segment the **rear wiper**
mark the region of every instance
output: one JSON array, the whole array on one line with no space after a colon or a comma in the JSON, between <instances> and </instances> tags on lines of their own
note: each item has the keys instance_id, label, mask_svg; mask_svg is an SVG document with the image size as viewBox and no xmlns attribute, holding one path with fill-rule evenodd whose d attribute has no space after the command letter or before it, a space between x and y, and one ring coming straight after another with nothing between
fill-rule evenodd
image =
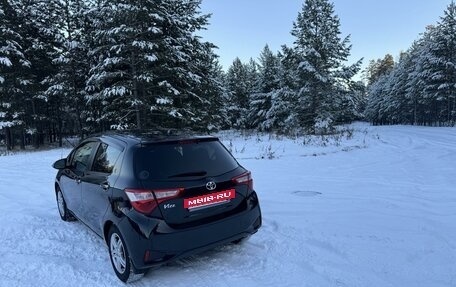
<instances>
[{"instance_id":1,"label":"rear wiper","mask_svg":"<svg viewBox=\"0 0 456 287\"><path fill-rule=\"evenodd\" d=\"M193 172L188 172L176 174L174 175L168 176L168 178L181 177L186 177L199 176L203 176L207 174L207 172L205 171L191 171Z\"/></svg>"}]
</instances>

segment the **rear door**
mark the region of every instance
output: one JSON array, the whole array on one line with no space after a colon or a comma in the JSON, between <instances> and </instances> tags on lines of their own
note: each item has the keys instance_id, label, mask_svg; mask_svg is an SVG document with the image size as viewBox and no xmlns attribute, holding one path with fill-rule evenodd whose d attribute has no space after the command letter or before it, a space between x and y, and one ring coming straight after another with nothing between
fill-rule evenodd
<instances>
[{"instance_id":1,"label":"rear door","mask_svg":"<svg viewBox=\"0 0 456 287\"><path fill-rule=\"evenodd\" d=\"M168 224L175 225L190 223L217 217L220 215L225 215L238 209L245 209L245 200L248 189L243 186L237 186L231 179L242 172L242 167L226 174L210 177L204 177L199 179L174 182L173 185L177 187L184 187L179 197L171 199L158 204L164 218ZM207 189L208 184L215 184L215 189L211 190Z\"/></svg>"},{"instance_id":2,"label":"rear door","mask_svg":"<svg viewBox=\"0 0 456 287\"><path fill-rule=\"evenodd\" d=\"M89 168L95 149L98 144L95 142L87 142L78 147L70 154L69 165L63 172L59 182L68 207L77 217L81 217L81 203L82 196L81 191L81 180Z\"/></svg>"},{"instance_id":3,"label":"rear door","mask_svg":"<svg viewBox=\"0 0 456 287\"><path fill-rule=\"evenodd\" d=\"M122 149L105 143L100 143L96 152L93 163L89 171L85 173L81 180L82 190L82 203L81 208L85 223L91 227L98 234L102 235L102 221L105 214L110 205L109 199L111 192L111 188L114 184L118 174L118 168L116 164L122 152Z\"/></svg>"},{"instance_id":4,"label":"rear door","mask_svg":"<svg viewBox=\"0 0 456 287\"><path fill-rule=\"evenodd\" d=\"M144 188L157 191L176 188L181 188L182 190L177 197L160 202L159 207L165 221L169 224L183 224L206 219L232 211L237 208L241 208L245 201L248 191L247 185L237 185L233 179L245 171L217 139L206 139L204 140L194 140L148 145L140 149L135 156L135 170L137 177L141 179Z\"/></svg>"}]
</instances>

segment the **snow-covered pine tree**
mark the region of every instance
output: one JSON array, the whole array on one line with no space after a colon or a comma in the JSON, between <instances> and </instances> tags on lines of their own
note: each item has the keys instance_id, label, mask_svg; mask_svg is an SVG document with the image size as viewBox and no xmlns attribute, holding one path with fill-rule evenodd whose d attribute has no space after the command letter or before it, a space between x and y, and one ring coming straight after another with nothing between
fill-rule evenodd
<instances>
[{"instance_id":1,"label":"snow-covered pine tree","mask_svg":"<svg viewBox=\"0 0 456 287\"><path fill-rule=\"evenodd\" d=\"M199 58L194 58L202 54L196 49L204 49L195 33L206 25L208 16L199 14L200 0L177 1L173 0L132 2L123 0L109 1L100 0L98 8L94 10L95 28L94 34L95 45L89 54L97 60L92 68L88 82L88 104L102 104L103 114L94 121L115 124L119 127L137 127L169 126L176 127L186 125L194 119L195 112L188 103L203 100L194 93L194 87L200 83L201 76L194 73Z\"/></svg>"},{"instance_id":2,"label":"snow-covered pine tree","mask_svg":"<svg viewBox=\"0 0 456 287\"><path fill-rule=\"evenodd\" d=\"M5 29L1 29L2 36L0 41L4 41L1 45L0 52L5 55L0 57L4 71L0 72L3 79L3 89L2 101L9 111L5 116L15 123L15 133L20 140L21 148L25 148L26 140L31 140L36 147L44 141L44 133L48 126L48 115L47 104L42 95L44 88L42 81L47 76L53 73L49 54L53 49L51 33L52 29L42 17L54 8L50 2L37 0L21 1L2 1L2 9L5 16L0 20Z\"/></svg>"},{"instance_id":3,"label":"snow-covered pine tree","mask_svg":"<svg viewBox=\"0 0 456 287\"><path fill-rule=\"evenodd\" d=\"M249 113L251 109L252 100L252 96L259 93L260 74L259 73L259 64L252 58L250 58L248 63L245 64L247 75L246 81L248 93L248 106L246 107L246 111L242 115L245 129L251 129L255 128L255 127L249 116Z\"/></svg>"},{"instance_id":4,"label":"snow-covered pine tree","mask_svg":"<svg viewBox=\"0 0 456 287\"><path fill-rule=\"evenodd\" d=\"M11 130L12 127L19 126L23 124L21 117L23 112L19 105L22 101L22 95L26 93L28 86L31 82L29 73L31 65L25 54L26 44L23 34L22 20L19 14L19 3L16 1L2 1L0 7L0 129L4 130L7 149L12 149L14 144L13 134Z\"/></svg>"},{"instance_id":5,"label":"snow-covered pine tree","mask_svg":"<svg viewBox=\"0 0 456 287\"><path fill-rule=\"evenodd\" d=\"M266 119L262 126L267 130L273 129L285 133L291 131L299 126L298 120L297 109L295 107L297 101L297 94L299 78L296 67L298 66L298 61L295 53L293 49L284 45L277 56L279 65L278 66L278 73L277 75L279 82L277 90L271 92L271 107L266 114Z\"/></svg>"},{"instance_id":6,"label":"snow-covered pine tree","mask_svg":"<svg viewBox=\"0 0 456 287\"><path fill-rule=\"evenodd\" d=\"M44 96L49 105L52 128L58 139L61 146L62 144L62 134L64 131L74 133L79 133L81 138L86 125L85 92L85 84L89 70L89 64L87 55L88 49L88 36L87 15L89 8L87 1L77 0L65 0L55 3L58 12L53 17L53 22L57 29L54 37L55 49L52 55L52 62L55 67L56 73L49 76L43 81L47 86Z\"/></svg>"},{"instance_id":7,"label":"snow-covered pine tree","mask_svg":"<svg viewBox=\"0 0 456 287\"><path fill-rule=\"evenodd\" d=\"M49 103L44 93L47 89L47 85L44 80L56 73L56 67L52 63L52 58L56 49L56 37L59 33L59 28L54 21L55 17L61 12L59 8L59 1L53 0L46 1L42 0L23 0L20 7L20 13L22 16L22 25L25 31L23 35L28 44L25 50L25 54L31 63L30 69L31 81L28 91L23 99L27 104L23 105L25 109L24 116L25 125L24 130L27 134L27 138L31 140L35 146L43 144L46 136L51 133L52 125L51 120L55 114L49 108Z\"/></svg>"},{"instance_id":8,"label":"snow-covered pine tree","mask_svg":"<svg viewBox=\"0 0 456 287\"><path fill-rule=\"evenodd\" d=\"M358 82L353 82L346 86L341 86L338 91L338 95L335 100L337 104L335 105L339 108L335 112L335 121L339 123L347 123L351 122L355 120L359 120L364 118L364 111L366 103L366 88L363 82L357 81Z\"/></svg>"},{"instance_id":9,"label":"snow-covered pine tree","mask_svg":"<svg viewBox=\"0 0 456 287\"><path fill-rule=\"evenodd\" d=\"M366 109L364 113L366 118L375 125L379 125L386 124L386 115L383 114L382 111L383 98L387 91L386 86L390 79L390 73L384 74L377 78L368 88L368 99Z\"/></svg>"},{"instance_id":10,"label":"snow-covered pine tree","mask_svg":"<svg viewBox=\"0 0 456 287\"><path fill-rule=\"evenodd\" d=\"M193 129L208 131L218 130L228 125L227 114L226 110L227 102L225 96L224 77L224 73L218 61L218 56L213 52L214 46L209 43L202 43L202 49L197 50L202 54L194 58L199 60L195 64L196 68L194 73L201 76L200 77L199 85L195 86L195 94L198 95L198 100L186 102L189 105L188 110L194 110L193 115L187 125L189 127Z\"/></svg>"},{"instance_id":11,"label":"snow-covered pine tree","mask_svg":"<svg viewBox=\"0 0 456 287\"><path fill-rule=\"evenodd\" d=\"M141 115L146 112L148 104L147 91L153 89L155 78L154 71L156 67L155 63L158 58L158 39L162 33L164 12L157 1L147 1L133 2L120 0L114 1L99 0L95 8L89 14L93 27L91 34L93 41L90 46L89 53L92 65L87 82L87 94L86 98L88 106L94 111L89 117L91 124L101 129L109 129L113 124L118 128L125 128L132 127L141 128Z\"/></svg>"},{"instance_id":12,"label":"snow-covered pine tree","mask_svg":"<svg viewBox=\"0 0 456 287\"><path fill-rule=\"evenodd\" d=\"M435 36L433 40L430 44L430 49L434 59L432 63L432 74L429 88L435 91L436 104L438 110L437 121L439 124L445 122L454 125L456 121L456 4L452 1L448 6L436 27L435 32Z\"/></svg>"},{"instance_id":13,"label":"snow-covered pine tree","mask_svg":"<svg viewBox=\"0 0 456 287\"><path fill-rule=\"evenodd\" d=\"M228 94L228 104L227 111L231 129L232 128L241 129L245 127L247 118L246 116L248 113L250 91L250 86L248 82L248 70L246 65L242 63L240 59L236 58L231 65L228 70L226 75L225 84Z\"/></svg>"},{"instance_id":14,"label":"snow-covered pine tree","mask_svg":"<svg viewBox=\"0 0 456 287\"><path fill-rule=\"evenodd\" d=\"M202 129L207 123L200 122L202 118L198 116L200 104L206 101L197 91L204 77L210 77L210 75L200 74L197 71L204 61L211 61L212 56L206 54L213 52L207 49L207 45L214 46L210 43L202 43L200 37L195 34L208 24L209 15L203 15L200 10L201 0L186 0L182 1L170 0L162 1L164 5L166 13L164 17L163 38L159 43L160 56L157 62L160 68L160 73L158 77L158 86L156 89L156 98L161 100L162 104L154 104L153 108L157 108L157 112L162 114L169 119L171 127L192 127L197 126Z\"/></svg>"},{"instance_id":15,"label":"snow-covered pine tree","mask_svg":"<svg viewBox=\"0 0 456 287\"><path fill-rule=\"evenodd\" d=\"M432 97L429 97L426 91L427 84L430 80L429 65L432 57L429 46L431 43L431 30L435 28L430 25L420 39L414 42L408 51L410 62L410 68L407 75L406 92L405 96L411 109L410 111L412 119L411 124L420 125L424 125L433 121L429 118L430 114L429 110L432 105Z\"/></svg>"},{"instance_id":16,"label":"snow-covered pine tree","mask_svg":"<svg viewBox=\"0 0 456 287\"><path fill-rule=\"evenodd\" d=\"M394 68L395 65L394 60L392 55L388 54L384 58L375 60L371 60L369 64L363 72L363 75L367 83L366 91L367 95L367 102L365 107L363 110L365 118L375 124L380 124L386 121L380 113L380 109L383 102L382 100L386 93L386 88L384 85L389 82L389 75Z\"/></svg>"},{"instance_id":17,"label":"snow-covered pine tree","mask_svg":"<svg viewBox=\"0 0 456 287\"><path fill-rule=\"evenodd\" d=\"M387 122L390 124L395 124L407 122L410 122L410 112L407 106L406 89L407 88L408 72L410 64L409 57L408 53L402 53L397 64L390 74L390 80L386 87L387 91L384 96L383 114L387 115Z\"/></svg>"},{"instance_id":18,"label":"snow-covered pine tree","mask_svg":"<svg viewBox=\"0 0 456 287\"><path fill-rule=\"evenodd\" d=\"M248 117L252 127L261 130L270 130L271 127L266 122L266 114L271 108L271 99L272 95L279 87L279 61L276 55L270 50L268 45L266 45L260 55L259 61L258 92L250 94L250 108Z\"/></svg>"},{"instance_id":19,"label":"snow-covered pine tree","mask_svg":"<svg viewBox=\"0 0 456 287\"><path fill-rule=\"evenodd\" d=\"M278 88L280 83L279 82L279 59L270 49L268 45L266 45L260 55L259 62L259 88L260 92L266 93L274 90Z\"/></svg>"},{"instance_id":20,"label":"snow-covered pine tree","mask_svg":"<svg viewBox=\"0 0 456 287\"><path fill-rule=\"evenodd\" d=\"M294 50L299 61L298 68L299 81L298 100L296 107L300 125L307 127L310 131L325 130L331 127L339 112L340 107L337 107L338 99L346 87L348 81L359 71L361 60L351 66L344 65L350 53L349 35L342 40L340 33L340 21L334 10L334 5L327 0L306 0L293 26L292 35L296 38L294 42Z\"/></svg>"}]
</instances>

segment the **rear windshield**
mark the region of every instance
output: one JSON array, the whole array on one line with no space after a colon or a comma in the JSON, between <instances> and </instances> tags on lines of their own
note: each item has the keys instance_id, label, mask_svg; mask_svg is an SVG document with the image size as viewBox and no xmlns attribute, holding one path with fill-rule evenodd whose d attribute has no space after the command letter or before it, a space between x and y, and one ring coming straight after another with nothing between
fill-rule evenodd
<instances>
[{"instance_id":1,"label":"rear windshield","mask_svg":"<svg viewBox=\"0 0 456 287\"><path fill-rule=\"evenodd\" d=\"M238 164L228 151L224 148L220 142L216 140L210 141L190 141L177 143L155 144L147 145L138 149L135 155L135 172L137 177L141 180L169 180L183 178L214 176L220 175L230 171L238 167Z\"/></svg>"}]
</instances>

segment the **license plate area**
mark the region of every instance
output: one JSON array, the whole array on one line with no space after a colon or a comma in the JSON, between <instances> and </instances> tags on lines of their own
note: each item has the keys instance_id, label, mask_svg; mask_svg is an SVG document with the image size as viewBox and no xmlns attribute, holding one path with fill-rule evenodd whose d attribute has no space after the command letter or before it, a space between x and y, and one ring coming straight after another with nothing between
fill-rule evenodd
<instances>
[{"instance_id":1,"label":"license plate area","mask_svg":"<svg viewBox=\"0 0 456 287\"><path fill-rule=\"evenodd\" d=\"M236 195L235 189L223 190L225 191L216 192L200 196L189 198L184 199L184 207L190 211L194 211L205 208L219 205L227 203L234 199Z\"/></svg>"}]
</instances>

